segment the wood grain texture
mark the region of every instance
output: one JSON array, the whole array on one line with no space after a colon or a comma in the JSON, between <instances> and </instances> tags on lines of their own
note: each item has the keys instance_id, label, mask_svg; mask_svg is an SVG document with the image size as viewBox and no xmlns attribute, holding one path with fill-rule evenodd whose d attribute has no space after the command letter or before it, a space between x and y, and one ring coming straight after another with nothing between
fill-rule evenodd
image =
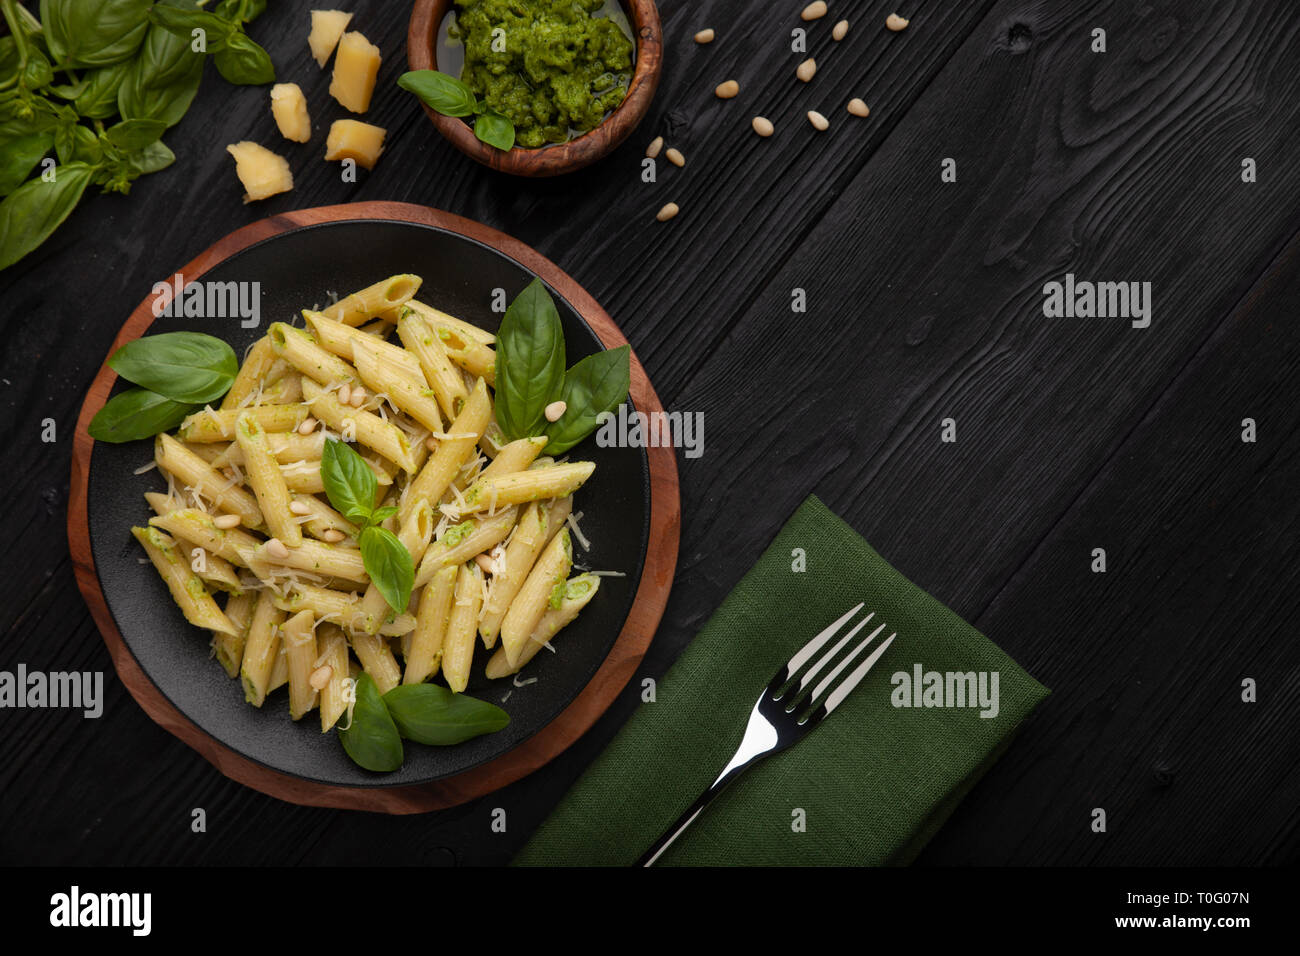
<instances>
[{"instance_id":1,"label":"wood grain texture","mask_svg":"<svg viewBox=\"0 0 1300 956\"><path fill-rule=\"evenodd\" d=\"M565 143L538 149L514 148L508 151L495 148L479 140L469 125L462 119L443 115L424 105L424 111L439 132L465 155L497 171L525 177L548 177L570 173L586 167L607 155L630 136L648 112L660 80L663 61L663 47L660 19L654 0L622 0L635 36L636 62L624 101L596 128ZM412 70L439 69L436 57L437 34L441 23L453 5L453 0L416 0L412 9L407 38L407 57Z\"/></svg>"},{"instance_id":2,"label":"wood grain texture","mask_svg":"<svg viewBox=\"0 0 1300 956\"><path fill-rule=\"evenodd\" d=\"M650 538L656 546L648 551L632 609L611 650L589 683L557 718L524 743L488 763L445 780L416 786L355 788L331 786L277 772L230 749L182 715L144 673L124 641L109 610L96 573L88 530L88 482L94 445L87 427L106 401L118 376L105 364L91 384L79 416L74 441L68 512L68 542L77 584L104 639L121 682L155 722L189 745L228 777L290 803L401 814L439 810L487 794L536 770L577 740L605 710L632 676L655 632L672 586L680 524L676 463L669 448L648 448L650 495ZM482 225L437 210L401 203L359 203L294 211L252 224L229 235L178 270L189 283L245 248L284 232L321 223L358 219L412 222L457 233L496 250L540 277L568 301L608 349L626 345L626 339L594 299L550 261L518 241ZM142 336L154 322L157 294L151 293L130 315L115 340L111 351ZM631 397L637 408L651 415L664 410L634 352L630 354Z\"/></svg>"},{"instance_id":3,"label":"wood grain texture","mask_svg":"<svg viewBox=\"0 0 1300 956\"><path fill-rule=\"evenodd\" d=\"M370 199L411 201L448 209L513 234L558 263L604 305L633 344L668 409L706 412L706 454L681 461L683 520L679 572L663 623L632 684L582 739L539 771L483 800L422 817L397 819L284 804L228 780L149 720L116 681L107 681L104 717L92 722L62 711L6 712L12 732L0 740L0 859L50 862L203 864L504 863L640 703L639 681L662 674L806 492L817 491L907 575L977 625L1055 692L922 856L921 864L1284 863L1300 860L1296 763L1297 607L1294 275L1283 252L1299 230L1300 20L1290 3L914 2L902 34L883 29L894 2L845 2L820 23L801 24L796 8L728 0L661 3L666 66L654 104L637 134L589 169L546 181L510 178L464 159L397 90L410 6L358 0L355 22L386 54L369 121L389 128L388 150L368 178L343 184L317 142L337 111L301 41L308 4L278 3L252 27L284 78L303 84L319 129L311 145L282 147L294 166L296 191L247 208L221 146L239 139L278 142L260 90L228 88L210 69L191 115L167 135L178 164L137 183L130 197L89 198L46 247L0 275L7 335L0 338L0 437L21 467L5 474L11 548L0 566L0 666L105 669L110 662L74 587L61 529L74 411L125 316L153 281L239 225L298 207ZM1041 317L1041 284L1070 270L1090 279L1150 279L1157 302L1152 328ZM687 155L684 170L659 162L654 184L639 179L645 143L660 133ZM790 30L805 26L819 70L811 85L796 83ZM1260 679L1259 710L1237 704L1241 676ZM778 134L759 142L748 129L755 112L773 118ZM1092 547L1107 547L1112 569L1096 578L1086 569ZM872 106L868 120L851 120L841 104L855 94ZM711 91L727 77L739 80L742 96L723 103ZM1261 422L1256 446L1235 437L1245 416ZM802 117L812 107L833 121L818 137ZM1092 807L1108 809L1108 834L1087 830ZM192 808L208 810L209 834L189 833ZM841 12L853 26L838 46L827 35ZM958 443L939 443L939 421L957 419ZM1107 29L1109 53L1088 52L1093 28ZM809 292L808 314L790 312L791 288ZM1258 160L1259 182L1241 183L1242 157ZM957 183L939 181L942 158L957 159ZM653 212L673 199L683 210L661 225ZM43 418L56 420L60 441L40 442ZM719 33L707 48L690 40L705 25ZM507 833L490 830L495 808L508 812Z\"/></svg>"}]
</instances>

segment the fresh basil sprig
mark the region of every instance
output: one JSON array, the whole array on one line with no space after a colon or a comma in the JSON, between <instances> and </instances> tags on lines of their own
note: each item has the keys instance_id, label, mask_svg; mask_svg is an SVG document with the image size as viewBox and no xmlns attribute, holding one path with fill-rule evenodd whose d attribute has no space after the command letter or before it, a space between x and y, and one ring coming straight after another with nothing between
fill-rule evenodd
<instances>
[{"instance_id":1,"label":"fresh basil sprig","mask_svg":"<svg viewBox=\"0 0 1300 956\"><path fill-rule=\"evenodd\" d=\"M376 508L377 480L373 472L357 452L346 443L328 438L322 451L321 470L322 480L331 505L351 521L362 527L358 539L365 570L393 612L400 614L406 610L414 584L414 563L410 552L392 532L379 526L381 522L397 512L394 507Z\"/></svg>"},{"instance_id":2,"label":"fresh basil sprig","mask_svg":"<svg viewBox=\"0 0 1300 956\"><path fill-rule=\"evenodd\" d=\"M173 332L150 336L129 342L113 353L106 364L123 378L140 387L128 390L114 397L96 415L87 430L93 439L112 443L118 443L146 438L175 427L189 414L224 395L232 385L238 370L238 361L232 348L221 339L195 332Z\"/></svg>"},{"instance_id":3,"label":"fresh basil sprig","mask_svg":"<svg viewBox=\"0 0 1300 956\"><path fill-rule=\"evenodd\" d=\"M355 698L349 723L339 728L339 737L348 756L362 768L376 772L391 772L402 766L404 755L400 734L371 676L363 672L356 680Z\"/></svg>"},{"instance_id":4,"label":"fresh basil sprig","mask_svg":"<svg viewBox=\"0 0 1300 956\"><path fill-rule=\"evenodd\" d=\"M383 700L401 736L422 744L443 746L457 744L474 737L499 731L509 724L509 715L496 705L461 694L436 684L423 683L397 686L383 695Z\"/></svg>"},{"instance_id":5,"label":"fresh basil sprig","mask_svg":"<svg viewBox=\"0 0 1300 956\"><path fill-rule=\"evenodd\" d=\"M487 107L485 100L478 98L470 87L459 79L435 70L419 70L405 72L397 81L399 87L413 93L429 108L443 115L460 118L475 116L474 131L477 139L506 152L514 146L516 131L511 119Z\"/></svg>"},{"instance_id":6,"label":"fresh basil sprig","mask_svg":"<svg viewBox=\"0 0 1300 956\"><path fill-rule=\"evenodd\" d=\"M0 38L0 198L0 269L8 267L39 246L59 227L92 183L106 192L128 193L135 178L165 168L175 157L158 139L188 111L201 81L206 56L192 50L192 29L201 25L218 71L231 83L259 84L273 81L275 71L265 51L244 34L244 24L264 11L267 0L221 0L211 13L199 9L197 0L41 0L39 21L19 0L0 0L0 11L10 34ZM47 171L40 161L52 152L59 166ZM119 113L124 122L107 123ZM28 179L39 166L40 176Z\"/></svg>"},{"instance_id":7,"label":"fresh basil sprig","mask_svg":"<svg viewBox=\"0 0 1300 956\"><path fill-rule=\"evenodd\" d=\"M535 279L509 304L497 337L495 410L498 424L509 441L543 434L549 439L544 451L551 456L561 454L581 442L596 429L601 413L615 410L626 397L630 386L630 348L626 346L603 351L583 359L565 372L565 349L562 326L553 300L540 279ZM545 407L559 399L567 403L563 414L555 423L545 420Z\"/></svg>"}]
</instances>

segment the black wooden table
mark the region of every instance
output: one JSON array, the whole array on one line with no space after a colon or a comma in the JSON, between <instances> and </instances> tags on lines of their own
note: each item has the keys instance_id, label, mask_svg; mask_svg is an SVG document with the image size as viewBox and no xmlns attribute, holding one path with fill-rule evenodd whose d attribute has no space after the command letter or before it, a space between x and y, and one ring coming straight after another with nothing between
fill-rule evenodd
<instances>
[{"instance_id":1,"label":"black wooden table","mask_svg":"<svg viewBox=\"0 0 1300 956\"><path fill-rule=\"evenodd\" d=\"M1300 9L1290 2L898 2L909 30L883 29L894 1L839 0L808 35L820 71L809 86L794 80L799 1L665 0L666 73L651 114L629 143L590 170L554 181L520 181L493 173L456 154L393 81L405 67L406 3L357 0L355 22L386 55L369 121L389 128L388 149L374 172L349 185L314 152L278 140L263 89L226 86L211 67L191 113L168 136L177 164L137 183L130 197L89 198L47 245L0 276L0 363L6 542L0 557L0 669L105 670L106 710L98 721L60 710L0 712L0 861L69 863L504 863L639 704L635 682L589 734L551 765L489 798L432 816L393 818L286 805L231 782L151 721L122 689L72 579L64 531L72 430L83 394L124 318L159 280L235 227L284 210L367 199L409 200L480 220L532 244L584 284L622 326L669 409L705 413L705 454L680 461L684 527L677 583L642 676L662 674L800 501L814 491L908 576L976 625L1055 692L921 856L922 864L1260 864L1300 857L1300 649L1300 404L1296 390L1300 347ZM1147 329L1120 318L1046 318L1042 286L1070 272L1082 280L1151 282L1154 307ZM318 128L341 115L304 43L308 3L281 0L249 30L307 93ZM295 191L244 207L225 143L260 140L293 156ZM643 148L658 133L685 152L684 169L659 162L657 183L641 181ZM777 123L777 136L761 141L749 129L756 112ZM725 78L740 80L742 96L724 103L711 92ZM865 121L844 112L852 95L871 105ZM854 25L841 44L828 34L841 15ZM654 212L671 199L682 214L661 225ZM814 107L832 123L820 134L803 117ZM207 811L207 833L191 833L192 809ZM690 38L707 25L719 32L708 48ZM490 828L495 807L507 809L507 833ZM1107 810L1107 833L1090 829L1096 807ZM1244 679L1257 682L1258 702L1242 702ZM57 441L42 442L43 420L55 421ZM1243 419L1254 420L1258 440L1243 442ZM1096 28L1106 31L1106 53L1092 52Z\"/></svg>"}]
</instances>

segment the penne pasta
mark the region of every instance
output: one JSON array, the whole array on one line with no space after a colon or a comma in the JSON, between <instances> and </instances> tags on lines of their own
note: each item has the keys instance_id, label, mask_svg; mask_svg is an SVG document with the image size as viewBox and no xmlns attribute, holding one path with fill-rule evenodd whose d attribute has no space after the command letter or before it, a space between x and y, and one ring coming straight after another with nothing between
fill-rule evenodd
<instances>
[{"instance_id":1,"label":"penne pasta","mask_svg":"<svg viewBox=\"0 0 1300 956\"><path fill-rule=\"evenodd\" d=\"M439 405L450 421L458 414L469 393L460 370L452 364L440 339L433 328L421 317L409 308L404 308L397 326L399 336L408 351L414 354L426 380Z\"/></svg>"},{"instance_id":2,"label":"penne pasta","mask_svg":"<svg viewBox=\"0 0 1300 956\"><path fill-rule=\"evenodd\" d=\"M502 621L500 632L503 648L510 666L517 666L522 645L534 631L548 607L558 608L563 598L564 586L572 564L572 549L568 529L562 529L546 546L511 603Z\"/></svg>"},{"instance_id":3,"label":"penne pasta","mask_svg":"<svg viewBox=\"0 0 1300 956\"><path fill-rule=\"evenodd\" d=\"M233 595L227 602L224 612L236 629L234 634L217 631L213 631L212 649L215 657L231 678L238 677L244 648L257 596L252 591L245 591L237 595Z\"/></svg>"},{"instance_id":4,"label":"penne pasta","mask_svg":"<svg viewBox=\"0 0 1300 956\"><path fill-rule=\"evenodd\" d=\"M590 462L572 462L528 469L480 479L464 493L463 513L471 513L488 509L549 498L558 498L572 495L594 472L595 464Z\"/></svg>"},{"instance_id":5,"label":"penne pasta","mask_svg":"<svg viewBox=\"0 0 1300 956\"><path fill-rule=\"evenodd\" d=\"M256 341L245 356L243 361L229 390L220 404L220 409L231 409L242 406L248 398L256 393L262 388L263 384L271 381L271 372L278 359L268 338L264 336Z\"/></svg>"},{"instance_id":6,"label":"penne pasta","mask_svg":"<svg viewBox=\"0 0 1300 956\"><path fill-rule=\"evenodd\" d=\"M291 326L285 323L273 323L268 330L268 336L277 355L298 371L306 379L325 385L333 383L355 381L357 376L354 369L341 358L322 347L308 331Z\"/></svg>"},{"instance_id":7,"label":"penne pasta","mask_svg":"<svg viewBox=\"0 0 1300 956\"><path fill-rule=\"evenodd\" d=\"M152 526L131 528L132 534L141 544L187 620L196 627L233 635L237 633L237 629L217 605L197 574L192 571L190 565L173 539Z\"/></svg>"},{"instance_id":8,"label":"penne pasta","mask_svg":"<svg viewBox=\"0 0 1300 956\"><path fill-rule=\"evenodd\" d=\"M302 403L289 404L262 405L231 409L217 410L206 408L187 417L182 423L178 432L180 439L188 443L209 443L235 440L235 424L240 416L252 416L267 432L283 432L295 430L307 416L307 408Z\"/></svg>"},{"instance_id":9,"label":"penne pasta","mask_svg":"<svg viewBox=\"0 0 1300 956\"><path fill-rule=\"evenodd\" d=\"M495 344L496 336L488 331L470 323L455 317L413 298L405 304L433 326L445 328L490 346Z\"/></svg>"},{"instance_id":10,"label":"penne pasta","mask_svg":"<svg viewBox=\"0 0 1300 956\"><path fill-rule=\"evenodd\" d=\"M476 635L476 624L482 602L482 572L474 562L459 566L454 587L453 601L443 642L442 671L450 689L458 693L464 691L468 683Z\"/></svg>"},{"instance_id":11,"label":"penne pasta","mask_svg":"<svg viewBox=\"0 0 1300 956\"><path fill-rule=\"evenodd\" d=\"M424 586L441 568L462 564L493 548L507 537L516 523L518 508L511 507L493 516L486 516L450 527L438 541L428 548L417 568L415 586Z\"/></svg>"},{"instance_id":12,"label":"penne pasta","mask_svg":"<svg viewBox=\"0 0 1300 956\"><path fill-rule=\"evenodd\" d=\"M362 380L368 388L383 395L402 412L431 432L441 431L443 422L438 403L425 385L424 375L417 366L416 372L418 379L411 378L401 369L390 363L372 346L357 342L353 349L357 368Z\"/></svg>"},{"instance_id":13,"label":"penne pasta","mask_svg":"<svg viewBox=\"0 0 1300 956\"><path fill-rule=\"evenodd\" d=\"M532 659L562 629L571 623L596 594L600 584L600 578L592 574L581 574L566 581L564 596L558 608L547 608L528 641L524 642L513 665L509 662L504 645L497 650L486 665L486 676L490 679L496 679L516 673Z\"/></svg>"},{"instance_id":14,"label":"penne pasta","mask_svg":"<svg viewBox=\"0 0 1300 956\"><path fill-rule=\"evenodd\" d=\"M217 528L212 515L194 508L177 508L150 519L150 525L157 527L176 537L203 548L210 553L235 565L247 567L245 553L256 548L260 543L258 539L238 528L224 529Z\"/></svg>"},{"instance_id":15,"label":"penne pasta","mask_svg":"<svg viewBox=\"0 0 1300 956\"><path fill-rule=\"evenodd\" d=\"M388 343L378 334L367 334L364 329L357 329L327 317L321 313L303 309L303 317L311 328L315 341L322 347L348 362L356 364L356 347L360 346L373 352L395 367L413 381L423 383L424 379L418 358L399 346Z\"/></svg>"},{"instance_id":16,"label":"penne pasta","mask_svg":"<svg viewBox=\"0 0 1300 956\"><path fill-rule=\"evenodd\" d=\"M271 676L279 652L280 638L279 628L285 618L285 613L274 605L270 591L263 591L259 596L251 617L240 673L246 701L256 707L261 707L270 688Z\"/></svg>"},{"instance_id":17,"label":"penne pasta","mask_svg":"<svg viewBox=\"0 0 1300 956\"><path fill-rule=\"evenodd\" d=\"M422 281L419 276L400 273L351 294L321 311L324 316L350 326L359 326L372 319L379 318L387 320L395 319L396 311L418 291Z\"/></svg>"},{"instance_id":18,"label":"penne pasta","mask_svg":"<svg viewBox=\"0 0 1300 956\"><path fill-rule=\"evenodd\" d=\"M235 430L236 442L244 456L248 483L254 492L268 528L273 536L289 547L298 547L303 541L302 531L289 508L291 496L278 462L270 449L265 432L257 419L246 410L237 420Z\"/></svg>"},{"instance_id":19,"label":"penne pasta","mask_svg":"<svg viewBox=\"0 0 1300 956\"><path fill-rule=\"evenodd\" d=\"M399 684L401 676L400 669L386 639L381 635L353 632L351 636L351 646L366 673L372 677L381 695Z\"/></svg>"},{"instance_id":20,"label":"penne pasta","mask_svg":"<svg viewBox=\"0 0 1300 956\"><path fill-rule=\"evenodd\" d=\"M221 474L166 433L157 435L155 446L155 458L159 468L173 476L182 487L186 487L210 500L222 510L239 516L243 525L252 529L263 526L263 517L254 496Z\"/></svg>"},{"instance_id":21,"label":"penne pasta","mask_svg":"<svg viewBox=\"0 0 1300 956\"><path fill-rule=\"evenodd\" d=\"M458 567L446 566L434 573L422 593L416 614L416 626L412 634L404 662L403 684L420 683L437 674L442 656L443 645L451 609Z\"/></svg>"},{"instance_id":22,"label":"penne pasta","mask_svg":"<svg viewBox=\"0 0 1300 956\"><path fill-rule=\"evenodd\" d=\"M294 569L360 584L368 583L361 554L355 549L342 548L305 537L297 548L286 548L287 554L283 556L267 551L268 545L264 543L254 548L251 556L243 555L246 560L250 558L268 565ZM248 564L251 570L256 570L250 560Z\"/></svg>"},{"instance_id":23,"label":"penne pasta","mask_svg":"<svg viewBox=\"0 0 1300 956\"><path fill-rule=\"evenodd\" d=\"M317 641L319 654L315 663L317 669L329 667L329 674L325 676L325 681L319 692L319 705L322 734L333 728L348 706L344 683L349 678L348 647L344 633L335 625L323 622L317 629Z\"/></svg>"},{"instance_id":24,"label":"penne pasta","mask_svg":"<svg viewBox=\"0 0 1300 956\"><path fill-rule=\"evenodd\" d=\"M291 719L297 721L318 705L318 692L310 683L318 654L314 618L310 610L303 610L285 622L281 628L281 636L287 661Z\"/></svg>"},{"instance_id":25,"label":"penne pasta","mask_svg":"<svg viewBox=\"0 0 1300 956\"><path fill-rule=\"evenodd\" d=\"M305 436L296 431L286 432L266 431L266 437L269 448L278 463L286 465L298 462L319 462L323 452L325 437L324 431L315 431ZM245 457L237 442L233 442L211 461L212 467L219 468L231 466L245 467Z\"/></svg>"},{"instance_id":26,"label":"penne pasta","mask_svg":"<svg viewBox=\"0 0 1300 956\"><path fill-rule=\"evenodd\" d=\"M451 431L447 437L440 439L437 449L407 488L401 515L402 521L419 500L435 502L440 501L462 467L474 457L476 444L492 415L491 403L488 397L485 383L480 379L451 426Z\"/></svg>"},{"instance_id":27,"label":"penne pasta","mask_svg":"<svg viewBox=\"0 0 1300 956\"><path fill-rule=\"evenodd\" d=\"M304 384L304 398L309 402L312 414L343 435L346 440L354 440L390 460L409 473L417 470L412 456L410 441L400 428L372 413L340 402L335 392L326 390L308 379Z\"/></svg>"}]
</instances>

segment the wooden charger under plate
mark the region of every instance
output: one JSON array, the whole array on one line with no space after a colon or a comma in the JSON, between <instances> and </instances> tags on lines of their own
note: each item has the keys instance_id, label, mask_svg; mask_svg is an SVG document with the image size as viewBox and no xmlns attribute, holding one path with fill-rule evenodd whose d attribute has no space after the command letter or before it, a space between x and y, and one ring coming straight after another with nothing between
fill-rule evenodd
<instances>
[{"instance_id":1,"label":"wooden charger under plate","mask_svg":"<svg viewBox=\"0 0 1300 956\"><path fill-rule=\"evenodd\" d=\"M94 444L87 431L89 422L105 403L118 376L104 365L89 388L77 422L72 463L68 523L69 544L78 586L104 639L122 683L154 721L189 745L229 778L292 803L398 814L427 812L457 805L512 783L549 762L582 735L604 713L635 672L660 622L671 587L679 542L680 504L674 451L668 447L647 447L651 495L649 545L634 603L614 645L590 681L570 704L539 732L497 758L452 777L418 785L353 787L331 785L287 775L234 752L184 716L146 675L124 641L109 610L94 565L88 530L88 480ZM487 226L435 209L405 203L365 202L288 212L243 227L213 245L180 270L187 280L196 279L233 255L268 238L306 226L356 219L413 223L463 235L509 257L550 285L575 309L608 349L628 344L610 317L578 283L532 248ZM637 357L632 352L630 397L639 410L652 413L664 411ZM155 320L152 294L133 311L117 336L109 353L142 335Z\"/></svg>"}]
</instances>

